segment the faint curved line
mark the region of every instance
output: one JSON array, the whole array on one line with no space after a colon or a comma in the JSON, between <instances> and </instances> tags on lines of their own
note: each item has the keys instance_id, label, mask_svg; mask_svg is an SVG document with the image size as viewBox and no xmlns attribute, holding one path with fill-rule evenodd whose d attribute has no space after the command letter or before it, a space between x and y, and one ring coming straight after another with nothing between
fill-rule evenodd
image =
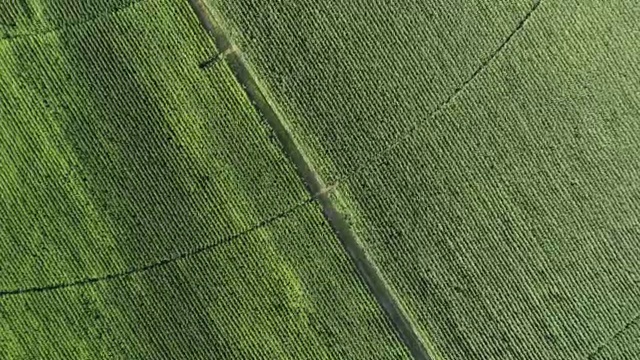
<instances>
[{"instance_id":1,"label":"faint curved line","mask_svg":"<svg viewBox=\"0 0 640 360\"><path fill-rule=\"evenodd\" d=\"M627 322L624 326L605 341L593 351L587 355L587 360L594 360L596 356L603 350L612 342L627 331L630 327L636 323L636 321L640 320L640 313L637 313L631 320Z\"/></svg>"},{"instance_id":2,"label":"faint curved line","mask_svg":"<svg viewBox=\"0 0 640 360\"><path fill-rule=\"evenodd\" d=\"M68 282L64 282L43 286L6 290L0 291L0 298L11 296L46 292L81 286L118 279L142 273L170 264L183 259L192 257L229 243L239 238L247 235L263 228L282 218L286 217L300 208L315 201L318 196L312 196L283 211L257 223L249 228L229 236L217 242L201 246L168 258L162 259L140 267L133 267L125 271L119 272L96 277L90 277Z\"/></svg>"},{"instance_id":3,"label":"faint curved line","mask_svg":"<svg viewBox=\"0 0 640 360\"><path fill-rule=\"evenodd\" d=\"M148 0L133 0L126 5L112 9L110 11L99 13L97 14L78 21L72 21L56 27L55 26L45 30L37 32L27 32L11 34L5 34L5 36L0 36L0 40L10 41L16 39L44 35L69 29L104 18L108 17L122 11L126 10L139 3L144 2Z\"/></svg>"},{"instance_id":4,"label":"faint curved line","mask_svg":"<svg viewBox=\"0 0 640 360\"><path fill-rule=\"evenodd\" d=\"M469 84L485 71L488 67L513 39L522 30L533 14L538 8L543 0L536 0L530 9L506 38L500 44L478 67L468 78L464 81L442 102L430 113L422 121L418 121L410 127L386 148L375 155L368 161L359 165L341 177L334 181L336 185L351 178L359 173L366 168L376 164L383 159L385 155L403 143L425 124L427 119L432 119L439 114L458 97L461 93L465 91Z\"/></svg>"}]
</instances>

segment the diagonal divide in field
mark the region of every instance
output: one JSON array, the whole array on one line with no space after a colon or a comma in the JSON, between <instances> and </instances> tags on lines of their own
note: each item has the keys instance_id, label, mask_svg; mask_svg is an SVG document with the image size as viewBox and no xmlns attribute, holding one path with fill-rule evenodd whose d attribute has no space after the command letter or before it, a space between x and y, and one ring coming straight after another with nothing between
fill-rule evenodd
<instances>
[{"instance_id":1,"label":"diagonal divide in field","mask_svg":"<svg viewBox=\"0 0 640 360\"><path fill-rule=\"evenodd\" d=\"M77 280L36 287L18 289L0 290L0 298L15 295L46 292L118 279L145 272L203 253L259 230L289 215L298 209L317 200L322 207L324 214L362 278L380 305L385 311L416 359L426 359L430 358L420 337L412 324L411 320L397 300L375 266L369 259L342 215L336 208L330 197L331 192L341 183L382 160L386 154L408 139L423 125L425 121L419 121L404 132L384 150L371 156L370 160L355 167L344 176L327 186L309 164L277 110L267 98L244 61L240 52L229 40L216 20L208 11L200 0L188 0L205 30L213 37L220 52L217 56L201 63L199 67L204 70L224 60L232 69L238 81L244 88L249 98L258 111L272 127L285 153L293 164L311 195L306 199L277 214L263 220L244 230L213 243L206 245L165 258L149 264L98 277L89 277ZM537 0L519 23L500 44L455 91L434 109L425 119L433 118L444 111L492 62L524 27L542 1Z\"/></svg>"},{"instance_id":2,"label":"diagonal divide in field","mask_svg":"<svg viewBox=\"0 0 640 360\"><path fill-rule=\"evenodd\" d=\"M374 264L368 259L364 249L359 243L343 216L336 208L330 198L330 194L337 184L328 187L307 160L297 144L278 110L267 97L249 68L242 58L241 54L231 42L220 25L220 21L210 14L200 0L189 0L204 27L213 37L219 50L234 73L238 81L244 88L249 99L256 109L272 128L282 147L284 152L293 164L297 172L311 195L310 199L317 199L321 206L325 217L363 280L378 303L388 316L398 334L412 354L414 358L426 360L430 358L419 336L407 314L393 294ZM217 58L206 63L217 62Z\"/></svg>"},{"instance_id":3,"label":"diagonal divide in field","mask_svg":"<svg viewBox=\"0 0 640 360\"><path fill-rule=\"evenodd\" d=\"M594 350L587 355L587 360L595 360L600 353L606 349L609 345L613 343L622 336L637 323L640 319L640 311L632 319L627 322L617 331L603 342Z\"/></svg>"},{"instance_id":4,"label":"diagonal divide in field","mask_svg":"<svg viewBox=\"0 0 640 360\"><path fill-rule=\"evenodd\" d=\"M431 359L425 343L414 326L413 321L364 249L342 214L338 210L330 197L331 192L343 182L382 160L386 154L410 138L425 122L420 120L403 133L384 150L373 155L370 160L356 166L332 184L328 186L314 169L295 140L282 115L261 86L249 66L244 60L241 52L232 42L222 26L220 20L208 10L201 0L189 0L202 25L213 38L220 53L215 57L200 64L202 70L225 60L246 92L249 99L256 109L264 118L274 131L285 153L293 165L311 195L310 199L317 199L321 206L325 217L363 280L380 306L385 312L401 338L415 359ZM425 118L429 119L438 115L467 88L469 84L483 72L523 28L542 1L536 0L519 23L490 55L482 61L475 71Z\"/></svg>"}]
</instances>

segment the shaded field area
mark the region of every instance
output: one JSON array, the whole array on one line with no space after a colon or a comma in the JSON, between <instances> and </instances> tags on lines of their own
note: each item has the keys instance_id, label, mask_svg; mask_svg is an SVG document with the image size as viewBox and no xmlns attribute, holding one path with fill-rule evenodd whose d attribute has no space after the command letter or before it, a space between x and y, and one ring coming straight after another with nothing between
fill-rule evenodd
<instances>
[{"instance_id":1,"label":"shaded field area","mask_svg":"<svg viewBox=\"0 0 640 360\"><path fill-rule=\"evenodd\" d=\"M205 33L187 2L163 1L124 2L32 1L4 3L0 47L0 357L13 359L130 358L409 358L407 349L345 254L316 202L312 199L264 119L257 113L225 62L216 63L203 72L198 65L218 55L214 42Z\"/></svg>"},{"instance_id":2,"label":"shaded field area","mask_svg":"<svg viewBox=\"0 0 640 360\"><path fill-rule=\"evenodd\" d=\"M638 340L633 331L640 308L639 176L640 94L638 5L631 1L523 1L385 2L331 1L272 2L208 0L209 5L293 133L296 142L325 183L337 186L332 200L349 221L351 229L408 313L434 359L631 359Z\"/></svg>"}]
</instances>

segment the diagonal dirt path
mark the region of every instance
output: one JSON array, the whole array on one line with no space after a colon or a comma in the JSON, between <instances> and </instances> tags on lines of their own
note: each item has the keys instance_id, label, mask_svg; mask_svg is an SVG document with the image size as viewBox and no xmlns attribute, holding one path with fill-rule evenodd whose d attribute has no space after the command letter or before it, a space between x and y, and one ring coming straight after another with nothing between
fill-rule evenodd
<instances>
[{"instance_id":1,"label":"diagonal dirt path","mask_svg":"<svg viewBox=\"0 0 640 360\"><path fill-rule=\"evenodd\" d=\"M330 192L342 182L381 160L389 152L404 142L416 132L425 122L419 122L405 132L383 151L372 156L371 160L357 166L345 176L328 187L305 157L278 110L270 100L252 72L221 26L221 21L209 12L201 0L189 0L203 26L215 41L221 55L202 64L200 68L207 68L211 63L216 63L223 57L232 69L238 81L244 88L249 98L259 112L271 126L283 148L283 152L288 156L313 198L317 198L322 207L325 216L365 283L394 326L399 336L410 350L415 359L431 359L423 341L414 326L410 316L396 297L373 262L368 257L364 248L359 242L342 215L336 208L330 197ZM536 1L517 26L465 81L456 88L454 92L431 113L426 118L432 118L440 113L466 89L469 84L481 74L505 48L510 41L521 31L541 2Z\"/></svg>"},{"instance_id":2,"label":"diagonal dirt path","mask_svg":"<svg viewBox=\"0 0 640 360\"><path fill-rule=\"evenodd\" d=\"M232 69L238 81L242 85L255 108L270 125L283 148L283 152L287 155L311 195L311 199L317 199L321 205L325 217L353 263L370 292L384 311L398 334L412 354L415 359L426 360L431 358L428 354L421 339L413 325L407 313L392 293L389 287L373 263L368 259L364 249L357 240L341 213L337 210L330 197L330 192L335 186L327 187L316 171L312 167L298 146L277 108L271 103L242 57L223 30L218 20L209 12L200 0L189 0L205 29L212 35L219 50L222 54L226 53L225 60Z\"/></svg>"}]
</instances>

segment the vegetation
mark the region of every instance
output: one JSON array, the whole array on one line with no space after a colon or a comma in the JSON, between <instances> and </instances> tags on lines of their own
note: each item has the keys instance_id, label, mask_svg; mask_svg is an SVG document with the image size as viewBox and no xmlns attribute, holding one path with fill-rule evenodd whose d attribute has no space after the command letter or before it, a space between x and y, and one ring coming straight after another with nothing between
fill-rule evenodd
<instances>
[{"instance_id":1,"label":"vegetation","mask_svg":"<svg viewBox=\"0 0 640 360\"><path fill-rule=\"evenodd\" d=\"M640 201L640 95L639 8L632 0L593 1L510 0L506 1L398 1L116 0L23 0L0 3L0 358L20 359L117 358L460 359L604 360L637 358L640 317Z\"/></svg>"},{"instance_id":2,"label":"vegetation","mask_svg":"<svg viewBox=\"0 0 640 360\"><path fill-rule=\"evenodd\" d=\"M134 3L123 8L118 4L93 9L72 19L50 18L60 9L57 2L30 3L23 9L40 9L31 28L25 18L15 20L21 25L0 42L0 341L0 359L131 358L360 358L364 357L403 358L408 354L384 314L355 272L331 230L261 117L256 113L226 63L220 61L203 72L197 64L218 55L213 42L202 29L189 4L165 0Z\"/></svg>"},{"instance_id":3,"label":"vegetation","mask_svg":"<svg viewBox=\"0 0 640 360\"><path fill-rule=\"evenodd\" d=\"M337 186L332 200L349 219L351 229L402 304L434 359L551 359L632 358L634 339L628 324L636 323L640 307L638 292L638 173L640 148L637 143L639 110L638 71L638 7L629 1L598 2L514 1L490 2L397 1L393 2L335 1L258 2L209 0L210 10L218 16L287 122L299 146L325 182Z\"/></svg>"}]
</instances>

